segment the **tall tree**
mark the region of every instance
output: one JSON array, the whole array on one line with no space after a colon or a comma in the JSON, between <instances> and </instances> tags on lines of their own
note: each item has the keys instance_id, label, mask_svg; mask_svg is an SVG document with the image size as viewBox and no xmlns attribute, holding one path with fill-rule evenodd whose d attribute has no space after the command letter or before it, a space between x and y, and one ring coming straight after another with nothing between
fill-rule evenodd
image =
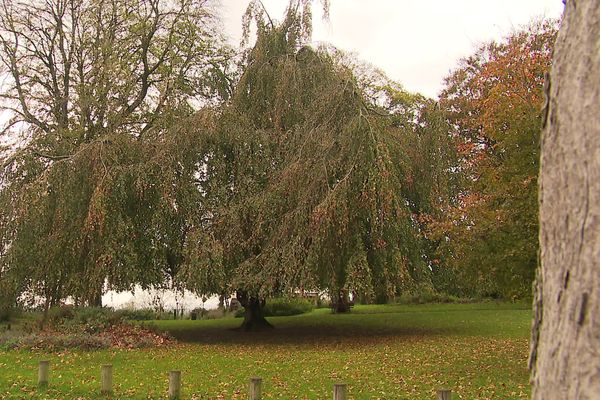
<instances>
[{"instance_id":1,"label":"tall tree","mask_svg":"<svg viewBox=\"0 0 600 400\"><path fill-rule=\"evenodd\" d=\"M119 289L126 289L137 283L164 282L163 273L179 261L178 251L165 251L158 257L159 251L177 236L157 231L154 217L162 207L179 207L164 199L172 192L165 184L169 174L187 176L176 170L187 164L165 160L163 165L156 162L164 152L155 150L162 145L164 128L173 124L174 118L192 114L193 103L205 105L228 96L229 83L225 76L229 53L220 41L209 2L205 0L84 1L62 0L58 1L2 1L0 5L0 62L9 78L1 95L3 108L13 115L2 135L21 135L22 142L18 149L2 161L0 177L0 207L3 211L0 235L2 274L18 275L30 294L44 296L47 306L71 295L88 304L99 304L105 282Z\"/></svg>"},{"instance_id":2,"label":"tall tree","mask_svg":"<svg viewBox=\"0 0 600 400\"><path fill-rule=\"evenodd\" d=\"M10 125L22 122L28 123L28 134L34 136L49 136L64 143L60 149L41 147L35 150L51 159L61 159L73 153L72 149L107 132L114 133L126 132L138 136L152 127L158 117L177 107L185 107L189 98L206 97L206 88L219 89L203 82L219 71L218 40L207 40L217 34L207 0L183 0L172 2L157 0L132 1L126 0L109 2L100 0L77 1L62 0L58 1L2 1L0 12L0 59L11 80L2 95L4 108L14 112Z\"/></svg>"},{"instance_id":3,"label":"tall tree","mask_svg":"<svg viewBox=\"0 0 600 400\"><path fill-rule=\"evenodd\" d=\"M460 159L456 171L463 175L462 189L458 194L455 204L447 208L445 217L430 225L432 231L428 234L439 239L438 251L443 265L437 270L452 281L440 280L441 288L463 295L491 295L509 298L529 297L537 261L537 180L539 165L539 135L543 97L544 74L548 71L557 28L554 21L533 23L526 28L514 33L501 43L492 42L483 46L472 56L463 60L460 68L447 78L446 87L441 95L440 103L452 127Z\"/></svg>"},{"instance_id":4,"label":"tall tree","mask_svg":"<svg viewBox=\"0 0 600 400\"><path fill-rule=\"evenodd\" d=\"M600 345L600 223L600 98L600 56L600 3L592 0L567 1L561 29L557 41L547 94L545 128L543 132L540 189L540 220L541 266L538 272L535 301L535 318L532 335L531 363L532 367L533 399L596 399L600 390L600 358L598 352Z\"/></svg>"},{"instance_id":5,"label":"tall tree","mask_svg":"<svg viewBox=\"0 0 600 400\"><path fill-rule=\"evenodd\" d=\"M394 126L388 114L368 101L349 69L335 62L329 54L305 47L307 20L300 3L292 2L281 25L272 25L268 19L259 19L257 43L248 55L248 62L231 102L219 115L211 146L206 151L206 192L219 198L209 220L186 245L187 261L181 277L189 287L200 293L217 293L221 290L236 291L246 310L245 329L266 325L261 309L267 297L304 288L328 289L336 306L341 310L347 307L347 293L354 291L383 301L406 289L429 284L428 271L421 257L416 225L402 192L403 172L395 159L401 152L399 137L406 132ZM210 182L219 182L217 191Z\"/></svg>"}]
</instances>

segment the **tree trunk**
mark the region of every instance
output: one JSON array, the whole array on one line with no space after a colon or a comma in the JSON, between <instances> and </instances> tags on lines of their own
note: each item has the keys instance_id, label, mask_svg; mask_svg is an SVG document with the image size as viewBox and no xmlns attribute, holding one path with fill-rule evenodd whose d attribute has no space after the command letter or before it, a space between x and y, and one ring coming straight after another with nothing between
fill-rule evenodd
<instances>
[{"instance_id":1,"label":"tree trunk","mask_svg":"<svg viewBox=\"0 0 600 400\"><path fill-rule=\"evenodd\" d=\"M541 264L536 283L530 364L532 369L533 399L597 399L600 395L600 3L596 0L568 0L564 18L555 49L553 67L550 81L546 125L543 133L540 184L540 230Z\"/></svg>"},{"instance_id":2,"label":"tree trunk","mask_svg":"<svg viewBox=\"0 0 600 400\"><path fill-rule=\"evenodd\" d=\"M343 313L350 312L351 308L348 293L346 290L340 290L337 292L337 296L332 296L332 311L335 313Z\"/></svg>"},{"instance_id":3,"label":"tree trunk","mask_svg":"<svg viewBox=\"0 0 600 400\"><path fill-rule=\"evenodd\" d=\"M104 281L99 282L95 279L89 282L87 288L85 297L85 304L89 307L103 307L102 301L102 297L104 292Z\"/></svg>"},{"instance_id":4,"label":"tree trunk","mask_svg":"<svg viewBox=\"0 0 600 400\"><path fill-rule=\"evenodd\" d=\"M227 293L223 292L222 291L219 295L219 303L218 308L223 310L227 310L229 307L228 300L229 296Z\"/></svg>"},{"instance_id":5,"label":"tree trunk","mask_svg":"<svg viewBox=\"0 0 600 400\"><path fill-rule=\"evenodd\" d=\"M93 307L102 307L102 291L100 290L101 291L97 291L92 295L90 296L88 302L88 306Z\"/></svg>"},{"instance_id":6,"label":"tree trunk","mask_svg":"<svg viewBox=\"0 0 600 400\"><path fill-rule=\"evenodd\" d=\"M42 330L44 329L47 323L49 316L49 312L51 301L50 296L46 295L44 302L44 304L42 316L41 320L39 322L38 327L41 331Z\"/></svg>"},{"instance_id":7,"label":"tree trunk","mask_svg":"<svg viewBox=\"0 0 600 400\"><path fill-rule=\"evenodd\" d=\"M265 300L260 299L257 297L249 295L247 292L239 291L237 293L237 299L244 308L245 311L244 316L244 320L242 324L239 328L239 330L246 331L255 331L260 330L271 329L274 327L265 319L264 312Z\"/></svg>"}]
</instances>

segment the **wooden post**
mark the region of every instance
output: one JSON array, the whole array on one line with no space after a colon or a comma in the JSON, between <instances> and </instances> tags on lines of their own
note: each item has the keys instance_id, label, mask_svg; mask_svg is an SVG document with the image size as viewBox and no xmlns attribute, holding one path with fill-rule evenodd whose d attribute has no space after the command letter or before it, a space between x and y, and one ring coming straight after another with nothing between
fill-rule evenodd
<instances>
[{"instance_id":1,"label":"wooden post","mask_svg":"<svg viewBox=\"0 0 600 400\"><path fill-rule=\"evenodd\" d=\"M112 384L113 386L113 367L111 364L101 365L101 395L112 395L113 393Z\"/></svg>"},{"instance_id":2,"label":"wooden post","mask_svg":"<svg viewBox=\"0 0 600 400\"><path fill-rule=\"evenodd\" d=\"M333 399L334 400L347 400L347 385L345 384L334 384Z\"/></svg>"},{"instance_id":3,"label":"wooden post","mask_svg":"<svg viewBox=\"0 0 600 400\"><path fill-rule=\"evenodd\" d=\"M250 379L249 398L251 400L261 400L262 396L262 379L259 377L254 377Z\"/></svg>"},{"instance_id":4,"label":"wooden post","mask_svg":"<svg viewBox=\"0 0 600 400\"><path fill-rule=\"evenodd\" d=\"M50 362L46 360L39 362L38 377L38 387L43 388L47 387L48 386L49 376L49 364Z\"/></svg>"},{"instance_id":5,"label":"wooden post","mask_svg":"<svg viewBox=\"0 0 600 400\"><path fill-rule=\"evenodd\" d=\"M181 394L181 371L170 371L169 374L169 392L168 392L170 400L176 400L180 398Z\"/></svg>"},{"instance_id":6,"label":"wooden post","mask_svg":"<svg viewBox=\"0 0 600 400\"><path fill-rule=\"evenodd\" d=\"M437 399L440 400L451 400L452 395L451 394L451 390L445 389L441 389L437 391Z\"/></svg>"}]
</instances>

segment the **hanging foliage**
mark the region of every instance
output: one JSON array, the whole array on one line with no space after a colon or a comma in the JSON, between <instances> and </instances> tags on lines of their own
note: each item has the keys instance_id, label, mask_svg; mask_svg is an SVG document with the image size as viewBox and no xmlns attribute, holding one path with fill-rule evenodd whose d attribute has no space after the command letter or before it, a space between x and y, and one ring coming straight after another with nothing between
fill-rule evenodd
<instances>
[{"instance_id":1,"label":"hanging foliage","mask_svg":"<svg viewBox=\"0 0 600 400\"><path fill-rule=\"evenodd\" d=\"M158 0L104 2L67 0L55 2L1 0L0 5L0 64L8 72L0 104L12 117L1 134L22 139L15 149L0 156L0 259L1 291L16 299L23 293L33 300L44 299L46 308L70 296L77 302L99 305L105 287L124 290L140 285L162 284L176 274L187 223L186 209L201 207L193 181L197 167L195 137L166 132L178 119L193 114L192 104L217 104L228 97L228 81L225 76L230 52L215 32L215 18L206 0L188 0L173 2Z\"/></svg>"},{"instance_id":2,"label":"hanging foliage","mask_svg":"<svg viewBox=\"0 0 600 400\"><path fill-rule=\"evenodd\" d=\"M206 192L215 206L202 234L188 238L182 277L188 285L203 293L214 293L223 290L236 291L251 299L259 299L304 288L329 289L335 298L341 290L356 291L383 301L406 289L429 284L429 274L421 255L416 223L403 192L404 172L395 157L401 150L401 137L410 132L395 126L384 108L378 108L366 99L351 70L335 62L328 52L315 50L305 45L305 23L302 14L292 4L283 23L277 26L259 24L257 43L248 54L246 67L229 105L223 109L206 149Z\"/></svg>"}]
</instances>

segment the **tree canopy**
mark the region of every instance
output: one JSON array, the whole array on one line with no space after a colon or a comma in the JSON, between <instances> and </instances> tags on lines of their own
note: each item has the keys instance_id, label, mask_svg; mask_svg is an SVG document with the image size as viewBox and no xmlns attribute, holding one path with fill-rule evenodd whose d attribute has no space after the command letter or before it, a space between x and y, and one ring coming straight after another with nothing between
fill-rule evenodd
<instances>
[{"instance_id":1,"label":"tree canopy","mask_svg":"<svg viewBox=\"0 0 600 400\"><path fill-rule=\"evenodd\" d=\"M228 105L216 116L216 125L205 151L206 201L216 205L205 225L198 227L188 240L182 278L187 286L203 294L223 291L243 293L250 299L259 299L304 288L328 289L335 301L344 302L344 293L354 292L383 302L403 290L429 284L429 274L421 256L416 224L402 190L404 171L396 161L402 151L400 138L413 132L396 126L387 111L369 101L350 70L325 51L312 49L304 44L304 19L291 8L281 25L270 27L261 24L256 44L247 56L247 65Z\"/></svg>"},{"instance_id":2,"label":"tree canopy","mask_svg":"<svg viewBox=\"0 0 600 400\"><path fill-rule=\"evenodd\" d=\"M456 294L529 297L537 263L538 243L538 207L537 203L540 137L544 99L543 90L545 73L549 70L557 26L555 21L536 22L524 29L515 32L501 43L493 42L480 47L474 55L463 60L461 66L448 77L440 101L451 126L459 157L456 169L462 176L461 190L456 194L456 202L447 207L444 217L429 225L429 236L439 241L437 253L446 268L439 271L445 274L439 285L443 290L454 290Z\"/></svg>"},{"instance_id":3,"label":"tree canopy","mask_svg":"<svg viewBox=\"0 0 600 400\"><path fill-rule=\"evenodd\" d=\"M228 80L224 78L230 52L215 32L216 22L207 2L202 0L162 1L64 1L53 2L3 1L0 10L0 60L9 77L8 86L2 94L2 106L14 115L2 135L20 136L22 142L17 151L2 161L0 179L0 207L3 211L0 235L2 246L1 268L3 277L18 276L16 292L45 297L48 306L68 296L89 304L98 304L106 282L112 288L126 290L137 284L161 283L177 261L174 229L177 219L166 215L174 182L183 175L186 153L168 154L166 128L172 126L174 120L191 114L195 102L205 107L218 96L227 97Z\"/></svg>"},{"instance_id":4,"label":"tree canopy","mask_svg":"<svg viewBox=\"0 0 600 400\"><path fill-rule=\"evenodd\" d=\"M258 1L251 1L244 19L245 39L256 26L256 41L238 57L219 38L209 1L63 1L55 2L2 2L0 13L0 61L10 77L2 105L14 114L2 135L22 133L19 149L1 160L0 185L0 267L0 296L9 299L44 300L45 309L69 297L79 304L99 304L103 291L164 286L185 288L202 295L236 293L247 310L245 328L266 323L261 311L265 298L311 290L327 290L337 311L347 310L349 294L367 301L384 302L402 293L439 290L461 295L526 296L537 260L537 225L536 190L543 81L556 31L555 23L540 23L510 36L505 42L485 45L449 77L439 102L408 92L375 68L332 46L310 47L312 16L310 0L291 1L282 22L274 22Z\"/></svg>"},{"instance_id":5,"label":"tree canopy","mask_svg":"<svg viewBox=\"0 0 600 400\"><path fill-rule=\"evenodd\" d=\"M417 225L404 189L406 165L395 162L403 153L401 137L414 134L414 125L403 125L366 93L375 86L362 84L333 52L307 47L311 26L310 2L291 2L283 23L276 24L252 2L246 18L257 22L257 41L245 56L236 88L221 95L222 105L213 109L205 100L202 111L190 117L190 98L218 90L232 78L210 85L202 84L223 71L227 53L211 36L210 13L203 2L162 3L158 1L113 3L100 14L101 2L39 4L36 15L18 12L25 4L5 2L2 17L2 59L14 83L4 96L15 112L14 125L24 122L31 133L22 148L5 162L0 200L8 211L2 215L2 274L17 292L45 298L46 307L68 297L94 305L105 288L124 290L172 282L202 294L235 293L259 305L268 296L310 288L329 289L342 309L350 291L381 300L418 285L429 286L429 274L420 249ZM32 67L24 71L14 63L26 58ZM31 38L37 34L43 40L39 44Z\"/></svg>"}]
</instances>

